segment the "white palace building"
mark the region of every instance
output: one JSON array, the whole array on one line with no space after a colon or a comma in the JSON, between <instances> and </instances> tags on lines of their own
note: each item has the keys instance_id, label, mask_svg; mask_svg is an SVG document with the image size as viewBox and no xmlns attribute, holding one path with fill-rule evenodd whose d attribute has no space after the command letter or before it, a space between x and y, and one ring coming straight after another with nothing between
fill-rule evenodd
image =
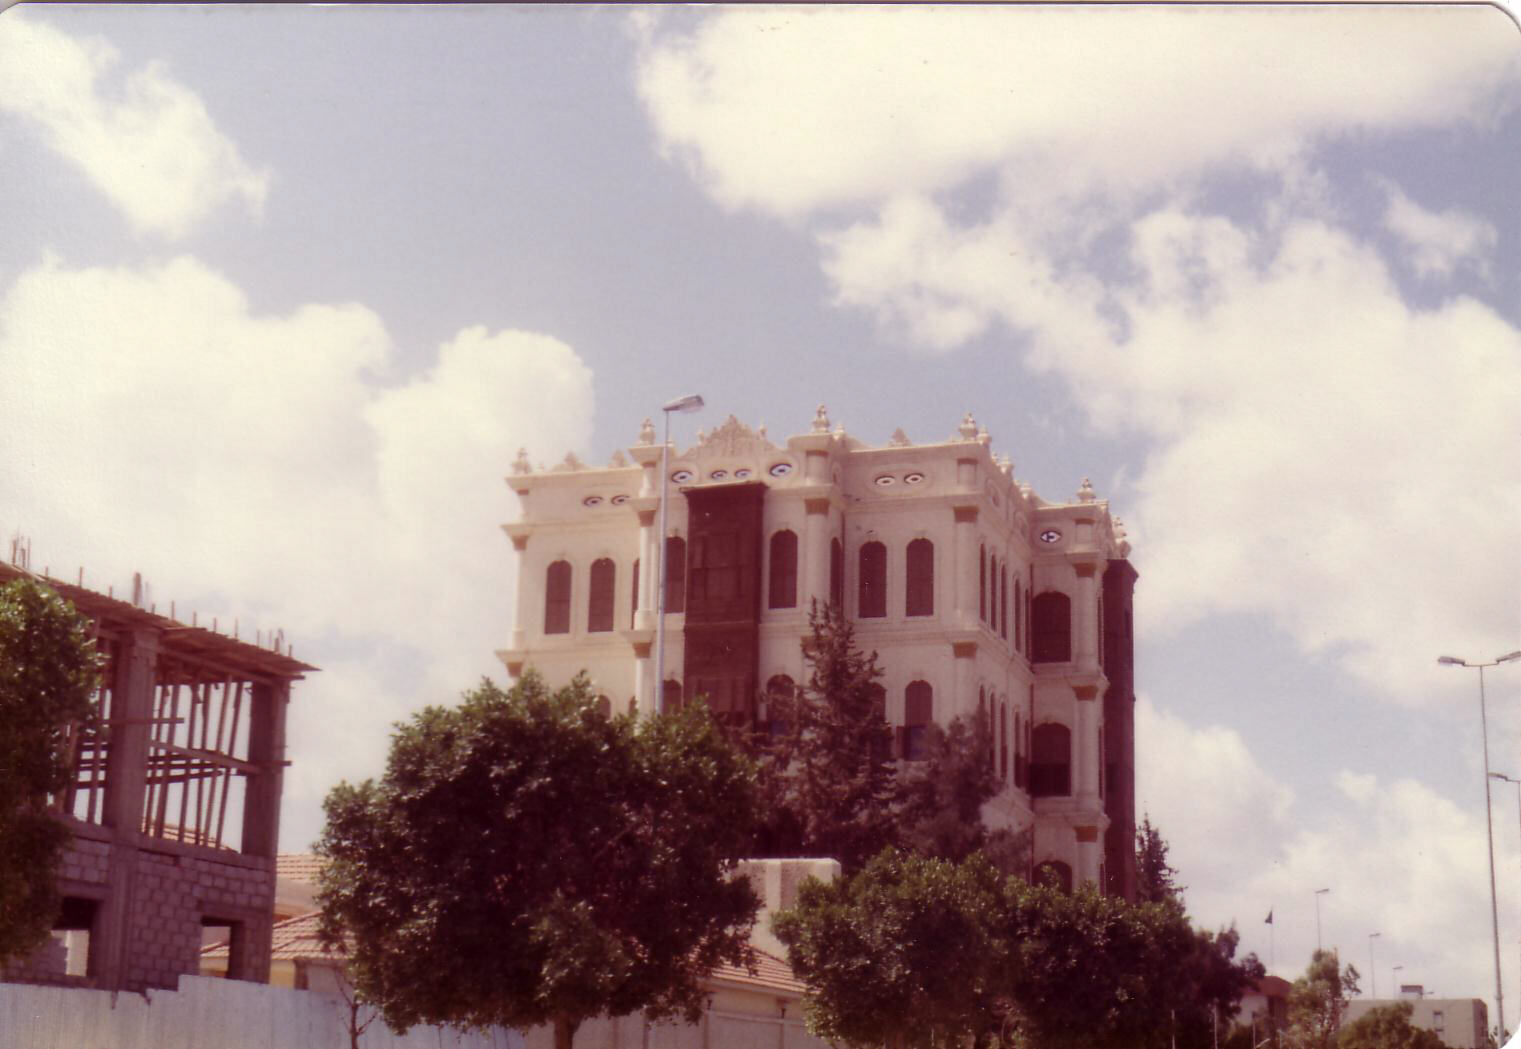
<instances>
[{"instance_id":1,"label":"white palace building","mask_svg":"<svg viewBox=\"0 0 1521 1049\"><path fill-rule=\"evenodd\" d=\"M1123 527L1085 481L1071 501L1047 501L1013 478L1012 462L991 454L989 438L968 415L948 441L914 445L899 430L885 446L873 447L832 426L822 405L809 432L776 443L732 418L685 451L668 450L666 705L700 694L727 721L766 726L766 695L806 679L800 647L812 602L841 604L863 649L877 652L885 710L901 760L914 761L923 748L923 725L983 715L994 729L993 764L1004 788L983 810L988 825L1034 829L1032 865L1066 884L1091 880L1110 893L1134 897L1134 782L1132 596L1135 580ZM572 456L551 470L533 469L521 451L507 481L521 499L522 520L504 526L519 556L516 626L501 658L513 679L530 665L555 685L585 669L608 709L655 710L657 576L661 449L647 420L635 445L604 468L587 467Z\"/></svg>"}]
</instances>

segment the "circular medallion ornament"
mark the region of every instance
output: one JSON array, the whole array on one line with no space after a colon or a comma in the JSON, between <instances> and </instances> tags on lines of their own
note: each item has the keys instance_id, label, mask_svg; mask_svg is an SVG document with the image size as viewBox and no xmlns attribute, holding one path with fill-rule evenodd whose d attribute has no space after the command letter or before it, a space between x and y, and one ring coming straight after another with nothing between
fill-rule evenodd
<instances>
[{"instance_id":1,"label":"circular medallion ornament","mask_svg":"<svg viewBox=\"0 0 1521 1049\"><path fill-rule=\"evenodd\" d=\"M912 485L922 483L926 476L920 472L911 472L906 474L903 479L904 483Z\"/></svg>"},{"instance_id":2,"label":"circular medallion ornament","mask_svg":"<svg viewBox=\"0 0 1521 1049\"><path fill-rule=\"evenodd\" d=\"M1039 537L1041 541L1048 544L1052 544L1058 542L1062 537L1062 533L1054 529L1048 529L1040 533Z\"/></svg>"},{"instance_id":3,"label":"circular medallion ornament","mask_svg":"<svg viewBox=\"0 0 1521 1049\"><path fill-rule=\"evenodd\" d=\"M728 471L723 469L716 469L709 472L709 479L714 480L721 480L728 477Z\"/></svg>"},{"instance_id":4,"label":"circular medallion ornament","mask_svg":"<svg viewBox=\"0 0 1521 1049\"><path fill-rule=\"evenodd\" d=\"M689 470L682 469L676 471L671 474L671 481L678 484L685 483L693 479L693 473Z\"/></svg>"},{"instance_id":5,"label":"circular medallion ornament","mask_svg":"<svg viewBox=\"0 0 1521 1049\"><path fill-rule=\"evenodd\" d=\"M896 478L890 474L884 474L875 478L874 482L877 486L884 487L890 486L896 483Z\"/></svg>"},{"instance_id":6,"label":"circular medallion ornament","mask_svg":"<svg viewBox=\"0 0 1521 1049\"><path fill-rule=\"evenodd\" d=\"M752 471L748 468L741 468L735 470L733 475L735 479L740 480L747 479L752 476Z\"/></svg>"},{"instance_id":7,"label":"circular medallion ornament","mask_svg":"<svg viewBox=\"0 0 1521 1049\"><path fill-rule=\"evenodd\" d=\"M627 503L630 497L624 493L611 497L610 502L614 505L622 505Z\"/></svg>"},{"instance_id":8,"label":"circular medallion ornament","mask_svg":"<svg viewBox=\"0 0 1521 1049\"><path fill-rule=\"evenodd\" d=\"M583 499L583 505L590 507L594 507L600 505L603 500L601 496L593 495Z\"/></svg>"},{"instance_id":9,"label":"circular medallion ornament","mask_svg":"<svg viewBox=\"0 0 1521 1049\"><path fill-rule=\"evenodd\" d=\"M778 477L786 476L792 472L793 468L792 464L787 462L779 462L774 464L770 467L768 472L773 476Z\"/></svg>"}]
</instances>

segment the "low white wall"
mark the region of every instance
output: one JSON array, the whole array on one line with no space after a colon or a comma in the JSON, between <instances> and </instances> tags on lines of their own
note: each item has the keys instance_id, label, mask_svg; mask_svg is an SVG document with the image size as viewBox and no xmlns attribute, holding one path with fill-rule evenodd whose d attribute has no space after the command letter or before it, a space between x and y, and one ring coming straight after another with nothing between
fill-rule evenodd
<instances>
[{"instance_id":1,"label":"low white wall","mask_svg":"<svg viewBox=\"0 0 1521 1049\"><path fill-rule=\"evenodd\" d=\"M306 1049L349 1049L348 1006L340 997L217 978L181 977L177 991L152 990L147 995L0 983L0 1045L8 1049ZM398 1037L377 1018L360 1038L362 1049L524 1049L523 1037L514 1031L460 1032L447 1028L417 1027Z\"/></svg>"}]
</instances>

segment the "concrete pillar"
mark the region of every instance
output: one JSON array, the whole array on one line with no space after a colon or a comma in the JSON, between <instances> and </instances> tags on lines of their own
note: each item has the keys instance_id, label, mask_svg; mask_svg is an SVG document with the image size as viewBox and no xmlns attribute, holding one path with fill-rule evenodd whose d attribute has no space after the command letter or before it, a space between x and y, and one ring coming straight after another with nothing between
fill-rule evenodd
<instances>
[{"instance_id":1,"label":"concrete pillar","mask_svg":"<svg viewBox=\"0 0 1521 1049\"><path fill-rule=\"evenodd\" d=\"M1073 606L1073 661L1075 669L1080 673L1093 672L1098 669L1098 640L1097 631L1098 597L1096 566L1090 563L1079 563L1074 566L1077 576L1077 590Z\"/></svg>"},{"instance_id":2,"label":"concrete pillar","mask_svg":"<svg viewBox=\"0 0 1521 1049\"><path fill-rule=\"evenodd\" d=\"M639 573L637 603L634 626L638 630L655 630L655 622L660 554L657 548L655 533L655 510L642 508L637 511L639 526Z\"/></svg>"},{"instance_id":3,"label":"concrete pillar","mask_svg":"<svg viewBox=\"0 0 1521 1049\"><path fill-rule=\"evenodd\" d=\"M1100 808L1098 786L1098 738L1100 715L1096 688L1092 686L1078 686L1073 689L1077 698L1074 704L1073 759L1073 793L1079 805Z\"/></svg>"},{"instance_id":4,"label":"concrete pillar","mask_svg":"<svg viewBox=\"0 0 1521 1049\"><path fill-rule=\"evenodd\" d=\"M245 794L241 851L246 854L274 859L277 855L280 807L285 761L285 726L289 695L289 682L270 683L254 682L252 689L248 746L248 762L259 767L258 772L249 776Z\"/></svg>"},{"instance_id":5,"label":"concrete pillar","mask_svg":"<svg viewBox=\"0 0 1521 1049\"><path fill-rule=\"evenodd\" d=\"M810 498L805 501L806 515L804 527L802 558L803 590L800 607L807 610L815 600L821 609L829 602L830 555L829 498Z\"/></svg>"},{"instance_id":6,"label":"concrete pillar","mask_svg":"<svg viewBox=\"0 0 1521 1049\"><path fill-rule=\"evenodd\" d=\"M976 524L978 513L977 506L955 506L954 511L954 572L952 601L954 625L961 629L976 629L978 625L978 569Z\"/></svg>"},{"instance_id":7,"label":"concrete pillar","mask_svg":"<svg viewBox=\"0 0 1521 1049\"><path fill-rule=\"evenodd\" d=\"M976 663L977 645L976 641L953 642L953 694L945 704L936 701L936 721L943 725L958 716L968 718L973 717L976 709L975 695L976 689Z\"/></svg>"}]
</instances>

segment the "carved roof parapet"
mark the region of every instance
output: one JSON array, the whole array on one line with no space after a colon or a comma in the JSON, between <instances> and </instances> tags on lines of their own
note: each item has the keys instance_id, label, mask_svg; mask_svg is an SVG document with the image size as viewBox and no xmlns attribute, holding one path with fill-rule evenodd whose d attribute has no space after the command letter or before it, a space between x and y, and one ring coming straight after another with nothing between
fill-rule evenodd
<instances>
[{"instance_id":1,"label":"carved roof parapet","mask_svg":"<svg viewBox=\"0 0 1521 1049\"><path fill-rule=\"evenodd\" d=\"M511 473L515 475L522 475L531 473L533 469L532 465L528 458L526 448L520 447L516 457L511 464Z\"/></svg>"},{"instance_id":2,"label":"carved roof parapet","mask_svg":"<svg viewBox=\"0 0 1521 1049\"><path fill-rule=\"evenodd\" d=\"M977 440L978 434L978 426L972 414L969 410L965 415L957 431L962 441L969 442Z\"/></svg>"},{"instance_id":3,"label":"carved roof parapet","mask_svg":"<svg viewBox=\"0 0 1521 1049\"><path fill-rule=\"evenodd\" d=\"M699 431L696 445L682 453L682 457L696 459L735 458L770 453L780 450L766 438L763 431L758 433L742 423L731 414L724 423L710 433Z\"/></svg>"},{"instance_id":4,"label":"carved roof parapet","mask_svg":"<svg viewBox=\"0 0 1521 1049\"><path fill-rule=\"evenodd\" d=\"M587 465L578 458L573 451L567 453L563 461L552 468L551 472L556 472L579 471L587 469Z\"/></svg>"},{"instance_id":5,"label":"carved roof parapet","mask_svg":"<svg viewBox=\"0 0 1521 1049\"><path fill-rule=\"evenodd\" d=\"M637 444L641 445L653 445L655 442L655 428L651 419L647 417L643 421L640 427Z\"/></svg>"},{"instance_id":6,"label":"carved roof parapet","mask_svg":"<svg viewBox=\"0 0 1521 1049\"><path fill-rule=\"evenodd\" d=\"M615 449L611 458L608 464L608 468L622 468L628 465L627 459L622 451Z\"/></svg>"},{"instance_id":7,"label":"carved roof parapet","mask_svg":"<svg viewBox=\"0 0 1521 1049\"><path fill-rule=\"evenodd\" d=\"M821 403L817 406L816 413L811 429L815 433L827 433L832 429L825 405Z\"/></svg>"},{"instance_id":8,"label":"carved roof parapet","mask_svg":"<svg viewBox=\"0 0 1521 1049\"><path fill-rule=\"evenodd\" d=\"M912 446L912 442L901 427L895 429L888 442L889 447L908 447Z\"/></svg>"}]
</instances>

